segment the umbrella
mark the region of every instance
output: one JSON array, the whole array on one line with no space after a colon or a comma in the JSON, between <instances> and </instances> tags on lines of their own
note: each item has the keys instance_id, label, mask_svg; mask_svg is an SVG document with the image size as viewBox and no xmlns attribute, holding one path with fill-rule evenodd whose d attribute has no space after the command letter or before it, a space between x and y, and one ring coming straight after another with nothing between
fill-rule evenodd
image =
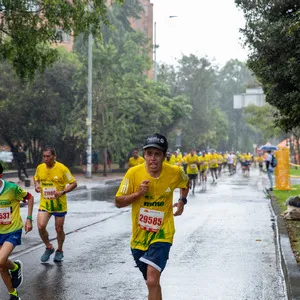
<instances>
[{"instance_id":1,"label":"umbrella","mask_svg":"<svg viewBox=\"0 0 300 300\"><path fill-rule=\"evenodd\" d=\"M269 144L267 144L262 146L258 149L260 150L269 151L274 151L279 149L277 146Z\"/></svg>"}]
</instances>

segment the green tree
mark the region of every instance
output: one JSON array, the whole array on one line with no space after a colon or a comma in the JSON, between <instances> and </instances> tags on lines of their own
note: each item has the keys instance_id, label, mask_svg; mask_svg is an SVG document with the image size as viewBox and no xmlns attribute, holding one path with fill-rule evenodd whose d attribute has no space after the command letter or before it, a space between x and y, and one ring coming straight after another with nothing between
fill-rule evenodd
<instances>
[{"instance_id":1,"label":"green tree","mask_svg":"<svg viewBox=\"0 0 300 300\"><path fill-rule=\"evenodd\" d=\"M47 69L43 74L39 74L34 81L26 82L21 82L13 77L11 68L6 64L1 65L2 70L0 80L0 85L3 91L0 95L0 118L7 121L0 124L2 138L9 146L13 145L14 141L25 143L28 147L32 155L34 166L40 161L41 149L45 144L50 144L55 145L58 151L60 159L67 163L73 163L75 155L74 149L76 149L74 138L65 135L65 128L71 121L69 117L75 102L75 95L72 88L73 84L73 75L80 64L74 55L63 49L59 49L61 59L50 68Z\"/></svg>"},{"instance_id":2,"label":"green tree","mask_svg":"<svg viewBox=\"0 0 300 300\"><path fill-rule=\"evenodd\" d=\"M246 21L246 26L242 31L245 38L245 44L249 47L250 53L248 62L248 66L252 69L259 80L263 85L267 102L276 107L278 111L275 116L277 122L283 129L288 130L298 126L300 119L299 113L300 105L300 63L299 41L300 35L300 24L299 20L300 12L300 3L293 0L279 1L275 0L263 1L236 0L236 5L243 10Z\"/></svg>"},{"instance_id":3,"label":"green tree","mask_svg":"<svg viewBox=\"0 0 300 300\"><path fill-rule=\"evenodd\" d=\"M12 1L4 0L0 2L1 15L0 26L0 60L9 60L12 64L15 71L20 78L33 78L37 70L44 71L46 67L54 63L58 58L57 50L49 45L61 42L63 33L69 34L75 37L81 33L86 32L91 28L94 35L97 36L101 35L101 26L108 23L106 0L92 0L92 9L88 9L90 2L89 0L75 0L71 1L59 0L24 0ZM123 0L115 0L116 2L123 3Z\"/></svg>"},{"instance_id":4,"label":"green tree","mask_svg":"<svg viewBox=\"0 0 300 300\"><path fill-rule=\"evenodd\" d=\"M259 142L260 144L267 140L272 139L270 138L278 137L282 135L282 130L274 125L274 116L276 112L275 108L268 104L267 103L264 107L259 107L252 105L244 109L245 117L247 123L250 124L253 131L261 133L261 139Z\"/></svg>"},{"instance_id":5,"label":"green tree","mask_svg":"<svg viewBox=\"0 0 300 300\"><path fill-rule=\"evenodd\" d=\"M146 71L150 68L151 64L148 54L147 41L141 33L129 32L122 37L122 45L116 45L111 41L101 44L96 42L93 49L93 147L97 149L110 149L116 160L123 160L131 148L141 145L146 135L158 131L166 133L174 127L180 118L186 115L190 108L187 103L186 98L181 96L172 97L166 87L159 83L155 83L146 76ZM82 69L82 74L77 78L81 78L77 83L78 95L83 95L77 99L76 107L73 113L73 119L78 120L75 125L69 128L69 134L71 130L82 138L82 144L86 139L86 132L84 123L86 112L86 97L82 91L85 90L85 81L81 79L86 77L86 69Z\"/></svg>"}]
</instances>

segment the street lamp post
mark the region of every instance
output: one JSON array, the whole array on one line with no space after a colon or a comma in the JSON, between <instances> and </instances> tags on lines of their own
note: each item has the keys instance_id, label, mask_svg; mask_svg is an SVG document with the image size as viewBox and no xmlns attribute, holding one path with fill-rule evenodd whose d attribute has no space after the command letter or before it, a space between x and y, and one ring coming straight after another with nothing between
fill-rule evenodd
<instances>
[{"instance_id":1,"label":"street lamp post","mask_svg":"<svg viewBox=\"0 0 300 300\"><path fill-rule=\"evenodd\" d=\"M87 179L92 177L92 36L91 29L90 27L90 32L88 36L88 99L87 118L86 122L87 126L87 170L86 175ZM91 4L90 2L89 9L90 11L91 9Z\"/></svg>"}]
</instances>

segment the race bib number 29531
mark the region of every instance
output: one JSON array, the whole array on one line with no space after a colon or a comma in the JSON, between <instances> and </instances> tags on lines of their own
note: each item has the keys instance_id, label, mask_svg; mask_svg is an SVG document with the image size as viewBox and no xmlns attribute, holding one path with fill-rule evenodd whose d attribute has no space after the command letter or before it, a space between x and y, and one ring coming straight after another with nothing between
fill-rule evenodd
<instances>
[{"instance_id":1,"label":"race bib number 29531","mask_svg":"<svg viewBox=\"0 0 300 300\"><path fill-rule=\"evenodd\" d=\"M139 226L143 229L147 231L154 232L158 232L163 222L164 216L164 212L154 210L150 210L146 208L140 208L139 221Z\"/></svg>"}]
</instances>

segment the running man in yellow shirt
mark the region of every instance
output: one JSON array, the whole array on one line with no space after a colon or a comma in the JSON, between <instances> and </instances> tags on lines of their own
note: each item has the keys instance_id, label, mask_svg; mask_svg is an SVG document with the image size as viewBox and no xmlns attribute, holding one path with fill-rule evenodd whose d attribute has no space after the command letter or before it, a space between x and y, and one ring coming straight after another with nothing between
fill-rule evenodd
<instances>
[{"instance_id":1,"label":"running man in yellow shirt","mask_svg":"<svg viewBox=\"0 0 300 300\"><path fill-rule=\"evenodd\" d=\"M190 187L189 187L192 191L193 195L194 193L196 184L199 170L198 167L199 163L199 159L197 154L195 150L193 149L192 149L185 159L186 167L186 172L189 178Z\"/></svg>"},{"instance_id":2,"label":"running man in yellow shirt","mask_svg":"<svg viewBox=\"0 0 300 300\"><path fill-rule=\"evenodd\" d=\"M20 213L20 201L28 201L27 216L25 226L25 233L26 233L32 230L32 214L34 202L34 199L32 195L14 183L2 179L3 169L2 165L0 163L0 250L1 266L0 271L2 279L8 291L11 300L21 300L16 289L23 283L23 263L19 260L12 261L9 258L16 246L21 245L21 241L23 222Z\"/></svg>"},{"instance_id":3,"label":"running man in yellow shirt","mask_svg":"<svg viewBox=\"0 0 300 300\"><path fill-rule=\"evenodd\" d=\"M41 193L37 221L38 230L41 238L46 247L45 251L41 258L41 262L47 262L55 250L50 241L48 232L46 228L52 215L55 217L55 227L57 235L57 239L58 247L54 257L54 262L61 262L63 259L63 244L65 239L64 226L65 216L67 213L67 201L66 194L77 187L77 182L67 167L56 160L56 153L54 148L50 146L47 146L42 150L44 163L38 165L34 178L35 190L37 193Z\"/></svg>"},{"instance_id":4,"label":"running man in yellow shirt","mask_svg":"<svg viewBox=\"0 0 300 300\"><path fill-rule=\"evenodd\" d=\"M167 262L175 231L173 214L173 206L177 207L174 216L180 216L183 212L184 206L187 202L188 188L188 178L182 169L178 166L164 163L168 146L167 138L157 133L148 137L143 147L144 151L145 163L129 169L125 175L117 192L116 197L116 207L121 208L132 204L132 235L130 244L133 257L137 265L142 273L148 288L148 300L162 300L162 295L160 281L161 273L164 269ZM176 188L180 188L180 199L173 205L173 192Z\"/></svg>"},{"instance_id":5,"label":"running man in yellow shirt","mask_svg":"<svg viewBox=\"0 0 300 300\"><path fill-rule=\"evenodd\" d=\"M213 182L213 183L217 183L218 175L218 167L219 167L218 163L219 159L219 155L212 149L210 154L209 155L209 168L212 176Z\"/></svg>"},{"instance_id":6,"label":"running man in yellow shirt","mask_svg":"<svg viewBox=\"0 0 300 300\"><path fill-rule=\"evenodd\" d=\"M204 150L202 154L199 158L200 172L202 186L202 190L206 190L207 179L207 175L209 160L209 158L206 152Z\"/></svg>"},{"instance_id":7,"label":"running man in yellow shirt","mask_svg":"<svg viewBox=\"0 0 300 300\"><path fill-rule=\"evenodd\" d=\"M128 168L130 168L137 165L144 163L144 158L139 155L139 150L136 148L135 147L132 151L132 157L129 158L128 164Z\"/></svg>"}]
</instances>

